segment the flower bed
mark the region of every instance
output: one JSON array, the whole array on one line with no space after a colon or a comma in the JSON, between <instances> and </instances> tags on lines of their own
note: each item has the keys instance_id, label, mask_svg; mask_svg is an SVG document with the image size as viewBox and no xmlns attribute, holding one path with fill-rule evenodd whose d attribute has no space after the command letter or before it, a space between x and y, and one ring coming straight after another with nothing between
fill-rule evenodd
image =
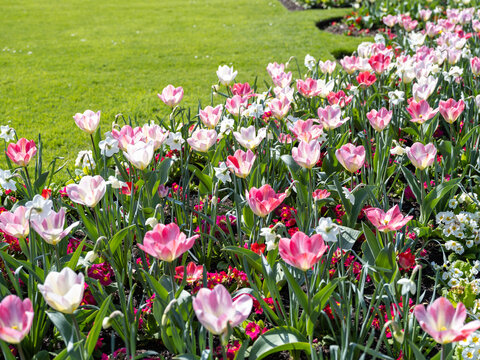
<instances>
[{"instance_id":1,"label":"flower bed","mask_svg":"<svg viewBox=\"0 0 480 360\"><path fill-rule=\"evenodd\" d=\"M479 15L475 8L451 9L434 13L419 12L416 19L406 14L386 15L380 20L394 29L389 36L377 36L375 43L362 43L355 54L337 62L319 61L307 54L303 71L288 64L271 63L266 68L273 82L265 87L235 82L239 73L227 65L217 68L219 83L212 88L212 103L194 110L182 108L183 88L168 85L158 97L171 111L170 115L144 124L119 116L106 134L98 128L101 113L88 110L73 117L75 123L91 141L91 149L80 152L68 184L54 184L55 176L62 168L56 161L43 165L41 142L18 137L13 129L2 125L0 136L5 140L8 169L0 171L0 185L3 189L1 214L0 345L5 358L66 359L168 358L189 359L263 359L278 353L294 358L331 359L382 358L386 359L479 358L480 273L479 144Z\"/></svg>"}]
</instances>

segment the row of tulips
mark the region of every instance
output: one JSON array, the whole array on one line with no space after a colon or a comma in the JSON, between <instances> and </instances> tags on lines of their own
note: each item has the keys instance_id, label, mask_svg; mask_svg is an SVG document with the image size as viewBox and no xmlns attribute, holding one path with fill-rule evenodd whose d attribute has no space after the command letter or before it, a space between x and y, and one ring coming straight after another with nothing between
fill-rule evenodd
<instances>
[{"instance_id":1,"label":"row of tulips","mask_svg":"<svg viewBox=\"0 0 480 360\"><path fill-rule=\"evenodd\" d=\"M266 91L235 81L239 73L227 65L217 68L218 83L212 87L212 104L200 106L195 115L181 107L183 88L168 85L158 97L170 109L167 117L142 125L119 115L109 132L100 131L101 113L88 110L73 117L76 125L92 143L90 150L80 152L72 179L59 187L51 179L63 168L54 161L43 167L41 142L17 137L13 129L3 126L0 135L5 141L8 170L0 171L0 184L4 189L0 228L4 241L0 249L0 345L5 358L71 359L156 358L173 355L180 359L261 359L280 351L288 351L293 358L356 359L360 358L417 359L458 356L457 342L473 341L480 325L473 307L442 291L444 284L429 262L453 246L436 238L433 224L452 204L452 200L479 193L480 141L478 79L475 75L478 35L474 27L479 16L475 8L448 9L431 19L424 14L383 14L395 30L390 38L377 37L375 43L362 43L355 54L335 62L305 57L306 72L295 80L289 64L272 63L266 67L272 83ZM479 229L478 218L470 217L469 227ZM477 260L480 253L473 251L466 262Z\"/></svg>"}]
</instances>

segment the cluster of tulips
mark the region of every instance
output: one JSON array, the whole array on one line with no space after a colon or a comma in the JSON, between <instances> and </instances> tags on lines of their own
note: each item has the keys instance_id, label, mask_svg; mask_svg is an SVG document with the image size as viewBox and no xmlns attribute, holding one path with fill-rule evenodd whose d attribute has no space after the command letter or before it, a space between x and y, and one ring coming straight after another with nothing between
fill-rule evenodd
<instances>
[{"instance_id":1,"label":"cluster of tulips","mask_svg":"<svg viewBox=\"0 0 480 360\"><path fill-rule=\"evenodd\" d=\"M226 65L217 69L218 83L212 87L212 103L193 114L182 107L183 88L169 85L157 96L170 110L168 115L142 125L118 115L110 131L100 131L101 113L88 110L74 116L75 123L91 142L91 149L80 153L72 179L59 186L51 180L61 169L54 160L44 168L40 143L16 136L14 129L2 125L0 135L6 142L6 162L10 169L0 171L3 205L0 214L0 231L5 241L0 248L0 346L5 358L110 359L122 354L128 358L161 358L167 352L181 359L260 359L283 350L298 360L303 352L311 359L355 359L369 357L391 359L462 358L459 343L480 338L480 322L469 308L446 294L442 280L431 268L429 256L441 256L446 243L433 229L436 215L445 212L456 198L469 194L474 206L480 187L479 63L479 12L474 8L449 8L444 11L384 14L383 23L391 28L394 36L360 44L355 54L336 62L305 56L305 72L295 80L290 63L266 66L272 83L265 91L237 81L238 72ZM108 282L91 274L107 268ZM473 252L464 261L477 260L480 252ZM473 237L480 224L470 221ZM480 358L479 349L467 353Z\"/></svg>"}]
</instances>

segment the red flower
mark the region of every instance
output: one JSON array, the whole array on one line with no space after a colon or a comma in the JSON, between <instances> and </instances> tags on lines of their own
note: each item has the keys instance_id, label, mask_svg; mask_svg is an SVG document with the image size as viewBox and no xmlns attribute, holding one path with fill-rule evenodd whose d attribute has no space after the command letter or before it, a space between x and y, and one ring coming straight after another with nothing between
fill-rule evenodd
<instances>
[{"instance_id":1,"label":"red flower","mask_svg":"<svg viewBox=\"0 0 480 360\"><path fill-rule=\"evenodd\" d=\"M369 71L367 71L360 73L356 78L359 84L362 88L368 87L374 84L375 83L377 78L376 78L375 74L370 73Z\"/></svg>"},{"instance_id":2,"label":"red flower","mask_svg":"<svg viewBox=\"0 0 480 360\"><path fill-rule=\"evenodd\" d=\"M411 249L406 249L408 250L398 255L398 262L400 266L403 270L408 270L414 267L416 263L415 262L415 255L411 253Z\"/></svg>"}]
</instances>

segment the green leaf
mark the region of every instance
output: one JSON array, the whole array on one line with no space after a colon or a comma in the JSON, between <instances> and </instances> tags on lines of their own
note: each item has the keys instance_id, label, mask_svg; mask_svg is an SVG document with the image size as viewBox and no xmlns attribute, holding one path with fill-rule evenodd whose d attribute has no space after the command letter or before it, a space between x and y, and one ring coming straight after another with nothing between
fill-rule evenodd
<instances>
[{"instance_id":1,"label":"green leaf","mask_svg":"<svg viewBox=\"0 0 480 360\"><path fill-rule=\"evenodd\" d=\"M106 316L111 300L111 295L109 295L103 302L101 307L98 311L96 316L92 327L87 338L85 347L89 358L94 351L102 326L103 320Z\"/></svg>"},{"instance_id":2,"label":"green leaf","mask_svg":"<svg viewBox=\"0 0 480 360\"><path fill-rule=\"evenodd\" d=\"M212 193L213 186L212 177L209 176L198 169L195 165L189 164L188 167L199 180L201 184L203 184L206 189L208 193Z\"/></svg>"},{"instance_id":3,"label":"green leaf","mask_svg":"<svg viewBox=\"0 0 480 360\"><path fill-rule=\"evenodd\" d=\"M71 258L67 264L65 265L75 271L77 264L83 249L83 245L86 239L83 239L73 254Z\"/></svg>"},{"instance_id":4,"label":"green leaf","mask_svg":"<svg viewBox=\"0 0 480 360\"><path fill-rule=\"evenodd\" d=\"M413 352L416 360L426 360L425 356L423 355L417 347L411 340L407 339L408 342L410 346L410 348Z\"/></svg>"},{"instance_id":5,"label":"green leaf","mask_svg":"<svg viewBox=\"0 0 480 360\"><path fill-rule=\"evenodd\" d=\"M312 302L314 310L319 312L324 309L327 303L337 286L338 279L333 281L327 284L319 291L314 295Z\"/></svg>"},{"instance_id":6,"label":"green leaf","mask_svg":"<svg viewBox=\"0 0 480 360\"><path fill-rule=\"evenodd\" d=\"M249 354L249 359L253 359L260 360L269 355L283 351L289 351L293 350L300 351L305 351L305 353L310 354L310 345L305 337L299 331L292 327L288 327L278 327L268 331L260 336L251 347Z\"/></svg>"},{"instance_id":7,"label":"green leaf","mask_svg":"<svg viewBox=\"0 0 480 360\"><path fill-rule=\"evenodd\" d=\"M362 232L351 228L342 226L338 226L340 230L341 241L340 239L339 242L339 247L344 250L351 250L353 247L356 241L360 236Z\"/></svg>"},{"instance_id":8,"label":"green leaf","mask_svg":"<svg viewBox=\"0 0 480 360\"><path fill-rule=\"evenodd\" d=\"M43 191L43 188L47 180L49 173L49 171L45 171L47 172L42 173L35 181L33 185L36 192L41 192L42 189Z\"/></svg>"},{"instance_id":9,"label":"green leaf","mask_svg":"<svg viewBox=\"0 0 480 360\"><path fill-rule=\"evenodd\" d=\"M13 355L8 346L5 342L0 340L0 346L2 350L4 357L7 360L16 360L15 356Z\"/></svg>"},{"instance_id":10,"label":"green leaf","mask_svg":"<svg viewBox=\"0 0 480 360\"><path fill-rule=\"evenodd\" d=\"M65 315L59 312L47 312L47 315L60 333L67 348L68 353L74 352L74 345L75 341L74 336L74 330L72 324L66 319Z\"/></svg>"},{"instance_id":11,"label":"green leaf","mask_svg":"<svg viewBox=\"0 0 480 360\"><path fill-rule=\"evenodd\" d=\"M411 189L417 201L420 201L421 197L421 189L419 180L411 173L411 171L406 168L402 166L401 169L403 174L407 181L407 182Z\"/></svg>"},{"instance_id":12,"label":"green leaf","mask_svg":"<svg viewBox=\"0 0 480 360\"><path fill-rule=\"evenodd\" d=\"M42 350L33 356L32 360L49 360L50 358L50 356L48 352L44 350Z\"/></svg>"},{"instance_id":13,"label":"green leaf","mask_svg":"<svg viewBox=\"0 0 480 360\"><path fill-rule=\"evenodd\" d=\"M115 234L109 242L110 250L113 254L115 253L117 249L121 244L126 235L128 234L129 230L136 226L133 224L123 229L122 229Z\"/></svg>"},{"instance_id":14,"label":"green leaf","mask_svg":"<svg viewBox=\"0 0 480 360\"><path fill-rule=\"evenodd\" d=\"M263 273L262 265L260 255L257 254L251 250L240 247L232 246L228 246L223 248L223 250L242 256L245 256L250 266L251 266L259 273Z\"/></svg>"},{"instance_id":15,"label":"green leaf","mask_svg":"<svg viewBox=\"0 0 480 360\"><path fill-rule=\"evenodd\" d=\"M305 293L300 287L297 280L296 280L287 268L282 262L281 264L282 268L287 278L288 284L295 294L298 301L304 310L308 310L308 301L307 296Z\"/></svg>"},{"instance_id":16,"label":"green leaf","mask_svg":"<svg viewBox=\"0 0 480 360\"><path fill-rule=\"evenodd\" d=\"M431 214L435 209L437 205L442 199L446 195L455 187L456 187L461 180L461 178L456 179L446 182L444 182L438 185L433 189L430 192L425 198L423 204L421 204L421 210L420 223L426 224L428 221Z\"/></svg>"},{"instance_id":17,"label":"green leaf","mask_svg":"<svg viewBox=\"0 0 480 360\"><path fill-rule=\"evenodd\" d=\"M158 184L164 184L167 182L170 168L173 163L172 159L170 158L165 158L160 164L159 169L158 167L159 179L160 183Z\"/></svg>"}]
</instances>

